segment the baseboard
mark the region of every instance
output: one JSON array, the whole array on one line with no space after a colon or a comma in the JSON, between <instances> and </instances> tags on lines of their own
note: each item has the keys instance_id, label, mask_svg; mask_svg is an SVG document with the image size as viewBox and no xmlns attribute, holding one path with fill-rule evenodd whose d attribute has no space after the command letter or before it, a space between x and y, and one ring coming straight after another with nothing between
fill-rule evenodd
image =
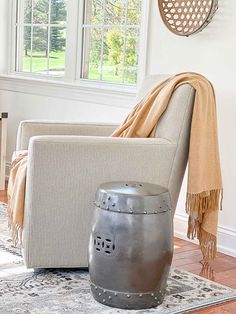
<instances>
[{"instance_id":1,"label":"baseboard","mask_svg":"<svg viewBox=\"0 0 236 314\"><path fill-rule=\"evenodd\" d=\"M236 230L235 230L221 226L219 226L218 229L218 251L227 255L234 257L236 257ZM197 241L190 241L187 237L186 235L187 231L187 225L188 219L187 215L175 213L174 224L174 235L179 238L193 243L197 243Z\"/></svg>"}]
</instances>

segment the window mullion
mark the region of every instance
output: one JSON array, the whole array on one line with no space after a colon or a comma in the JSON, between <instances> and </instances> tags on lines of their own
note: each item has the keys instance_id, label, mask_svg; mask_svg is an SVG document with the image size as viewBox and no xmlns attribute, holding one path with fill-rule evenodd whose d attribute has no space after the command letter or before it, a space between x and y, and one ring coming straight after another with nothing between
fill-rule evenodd
<instances>
[{"instance_id":1,"label":"window mullion","mask_svg":"<svg viewBox=\"0 0 236 314\"><path fill-rule=\"evenodd\" d=\"M64 79L68 81L72 81L76 80L77 69L80 65L80 62L77 63L77 59L81 61L82 55L81 50L79 46L82 41L82 36L83 6L83 1L73 0L68 0L67 5L67 21L66 40L65 63L65 74Z\"/></svg>"},{"instance_id":2,"label":"window mullion","mask_svg":"<svg viewBox=\"0 0 236 314\"><path fill-rule=\"evenodd\" d=\"M50 47L51 31L51 3L52 5L51 0L49 0L49 4L48 19L47 40L47 74L49 74L50 60Z\"/></svg>"},{"instance_id":3,"label":"window mullion","mask_svg":"<svg viewBox=\"0 0 236 314\"><path fill-rule=\"evenodd\" d=\"M34 26L44 27L48 27L50 25L52 27L65 27L67 26L66 23L60 23L60 25L56 24L42 23L41 24L37 23L33 23ZM22 23L20 24L24 24L24 26L31 26L31 23ZM20 23L16 23L17 27L18 25L19 27Z\"/></svg>"},{"instance_id":4,"label":"window mullion","mask_svg":"<svg viewBox=\"0 0 236 314\"><path fill-rule=\"evenodd\" d=\"M103 78L103 60L104 56L103 58L104 48L104 40L105 30L104 28L106 16L106 0L103 0L103 23L101 35L101 50L100 67L100 72L99 74L101 82Z\"/></svg>"},{"instance_id":5,"label":"window mullion","mask_svg":"<svg viewBox=\"0 0 236 314\"><path fill-rule=\"evenodd\" d=\"M31 1L31 36L30 49L31 53L30 58L30 71L32 74L32 68L33 62L32 58L33 50L33 34L34 30L33 23L34 5L34 1L32 0Z\"/></svg>"},{"instance_id":6,"label":"window mullion","mask_svg":"<svg viewBox=\"0 0 236 314\"><path fill-rule=\"evenodd\" d=\"M138 67L138 74L137 85L138 89L140 87L142 82L146 75L147 61L147 51L149 32L149 25L150 5L150 1L142 1L142 15L140 33L139 40L139 51L138 58L139 56ZM140 42L143 42L141 46Z\"/></svg>"},{"instance_id":7,"label":"window mullion","mask_svg":"<svg viewBox=\"0 0 236 314\"><path fill-rule=\"evenodd\" d=\"M16 45L15 50L17 55L15 61L15 70L20 71L18 70L22 70L23 66L23 57L24 37L24 27L20 26L21 27L17 27L15 23L15 31L16 31L14 40L16 41ZM13 9L16 10L16 15L15 17L17 21L22 21L24 18L24 9L23 2L21 1L16 3L16 7Z\"/></svg>"},{"instance_id":8,"label":"window mullion","mask_svg":"<svg viewBox=\"0 0 236 314\"><path fill-rule=\"evenodd\" d=\"M124 27L124 25L114 24L115 25L105 24L84 24L83 27L86 28L103 28L103 27L107 29L113 29L111 28L119 29L123 29ZM129 24L131 25L126 25L127 28L131 28L138 29L141 27L137 25L135 25Z\"/></svg>"},{"instance_id":9,"label":"window mullion","mask_svg":"<svg viewBox=\"0 0 236 314\"><path fill-rule=\"evenodd\" d=\"M125 19L124 36L124 45L123 50L122 67L122 82L124 83L125 70L126 54L127 38L127 24L128 8L128 0L124 0L126 1L125 4Z\"/></svg>"}]
</instances>

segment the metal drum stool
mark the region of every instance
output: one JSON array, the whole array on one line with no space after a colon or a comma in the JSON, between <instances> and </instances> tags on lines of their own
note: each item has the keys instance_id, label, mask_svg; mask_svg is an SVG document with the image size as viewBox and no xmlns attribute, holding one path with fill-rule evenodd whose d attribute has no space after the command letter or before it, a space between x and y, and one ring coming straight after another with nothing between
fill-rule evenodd
<instances>
[{"instance_id":1,"label":"metal drum stool","mask_svg":"<svg viewBox=\"0 0 236 314\"><path fill-rule=\"evenodd\" d=\"M165 295L166 285L173 254L173 231L172 218L170 206L170 197L167 189L153 184L134 182L113 182L102 184L98 189L96 194L94 219L90 238L89 251L89 269L91 284L91 288L94 298L98 301L106 305L119 308L132 309L142 309L155 307L162 303Z\"/></svg>"}]
</instances>

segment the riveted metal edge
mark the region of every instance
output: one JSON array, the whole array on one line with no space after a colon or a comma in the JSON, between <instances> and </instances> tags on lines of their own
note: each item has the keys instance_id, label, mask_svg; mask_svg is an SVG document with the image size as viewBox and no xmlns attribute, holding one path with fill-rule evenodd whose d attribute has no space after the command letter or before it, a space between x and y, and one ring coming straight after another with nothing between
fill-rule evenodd
<instances>
[{"instance_id":1,"label":"riveted metal edge","mask_svg":"<svg viewBox=\"0 0 236 314\"><path fill-rule=\"evenodd\" d=\"M141 301L142 304L146 303L148 308L155 307L159 306L163 301L166 291L162 289L162 290L159 289L155 291L147 293L142 293L144 292L138 293L122 292L106 289L94 284L90 280L90 285L93 295L97 301L106 305L116 306L122 308L133 308L134 305L137 309Z\"/></svg>"},{"instance_id":2,"label":"riveted metal edge","mask_svg":"<svg viewBox=\"0 0 236 314\"><path fill-rule=\"evenodd\" d=\"M99 209L107 211L120 213L140 215L141 214L157 214L165 212L170 211L172 210L165 201L166 200L162 200L163 204L159 204L159 205L155 210L146 208L143 209L143 211L138 210L132 207L133 208L120 208L114 205L114 202L112 205L114 206L110 206L103 201L103 202L100 202L94 201L94 205Z\"/></svg>"}]
</instances>

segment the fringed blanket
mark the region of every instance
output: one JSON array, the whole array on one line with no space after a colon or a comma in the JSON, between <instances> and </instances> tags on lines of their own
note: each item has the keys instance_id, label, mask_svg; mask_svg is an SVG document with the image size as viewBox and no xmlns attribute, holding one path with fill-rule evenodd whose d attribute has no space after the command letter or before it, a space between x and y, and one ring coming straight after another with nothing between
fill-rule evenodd
<instances>
[{"instance_id":1,"label":"fringed blanket","mask_svg":"<svg viewBox=\"0 0 236 314\"><path fill-rule=\"evenodd\" d=\"M171 97L174 91L180 86L187 83L191 85L196 91L192 119L189 152L188 183L186 205L186 210L189 215L188 232L188 238L194 239L196 236L199 240L204 259L214 258L216 254L216 241L218 218L218 211L222 198L223 193L219 154L217 131L216 101L213 87L209 81L204 77L195 73L181 73L166 80L160 83L143 98L134 108L123 123L112 135L119 137L138 137L142 138L154 136L160 118L167 108Z\"/></svg>"},{"instance_id":2,"label":"fringed blanket","mask_svg":"<svg viewBox=\"0 0 236 314\"><path fill-rule=\"evenodd\" d=\"M27 159L28 161L27 151L23 151L17 156L16 156L12 163L9 179L8 186L8 225L10 230L12 234L14 244L21 243L21 238L23 227L24 210L25 196L26 174L27 170Z\"/></svg>"}]
</instances>

